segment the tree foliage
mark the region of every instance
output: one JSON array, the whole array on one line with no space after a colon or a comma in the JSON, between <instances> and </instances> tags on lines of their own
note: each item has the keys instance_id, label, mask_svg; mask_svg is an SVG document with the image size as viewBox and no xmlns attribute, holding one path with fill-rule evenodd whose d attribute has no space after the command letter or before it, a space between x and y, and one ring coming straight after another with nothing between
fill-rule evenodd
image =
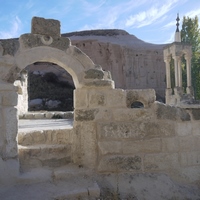
<instances>
[{"instance_id":1,"label":"tree foliage","mask_svg":"<svg viewBox=\"0 0 200 200\"><path fill-rule=\"evenodd\" d=\"M196 15L194 18L185 17L184 15L183 20L181 34L181 38L182 42L189 43L192 45L192 58L191 62L192 70L192 85L194 89L195 97L198 99L200 99L200 32L198 18ZM183 76L183 83L186 83L186 76ZM183 73L185 73L185 64L183 67Z\"/></svg>"}]
</instances>

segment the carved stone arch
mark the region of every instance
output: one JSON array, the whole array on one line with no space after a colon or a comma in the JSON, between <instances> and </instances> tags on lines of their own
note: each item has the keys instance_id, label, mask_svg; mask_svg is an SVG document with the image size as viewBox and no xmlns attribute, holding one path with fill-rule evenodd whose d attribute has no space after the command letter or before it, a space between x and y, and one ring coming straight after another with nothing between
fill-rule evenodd
<instances>
[{"instance_id":1,"label":"carved stone arch","mask_svg":"<svg viewBox=\"0 0 200 200\"><path fill-rule=\"evenodd\" d=\"M92 68L92 65L94 69L94 65L86 56L86 59L88 63L87 68L82 64L81 60L78 60L75 53L69 55L67 52L54 48L47 46L38 46L40 47L36 47L26 50L27 51L18 52L15 57L16 65L20 70L22 70L27 66L33 63L38 62L49 62L54 63L65 69L72 77L76 88L80 88L84 83L84 77L85 71L87 71L88 66ZM72 49L73 52L73 46L70 50Z\"/></svg>"}]
</instances>

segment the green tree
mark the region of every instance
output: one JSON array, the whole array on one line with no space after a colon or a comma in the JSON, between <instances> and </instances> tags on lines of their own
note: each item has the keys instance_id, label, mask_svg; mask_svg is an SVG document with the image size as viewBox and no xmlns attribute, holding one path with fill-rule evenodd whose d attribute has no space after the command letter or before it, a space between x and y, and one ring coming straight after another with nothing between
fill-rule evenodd
<instances>
[{"instance_id":1,"label":"green tree","mask_svg":"<svg viewBox=\"0 0 200 200\"><path fill-rule=\"evenodd\" d=\"M198 20L198 17L196 16L193 18L185 17L184 15L183 20L181 34L181 38L182 42L189 43L192 45L192 58L191 62L192 70L192 85L194 89L194 94L196 99L200 99L200 32ZM183 65L183 79L184 77L183 83L186 83L187 79L186 81L185 65Z\"/></svg>"}]
</instances>

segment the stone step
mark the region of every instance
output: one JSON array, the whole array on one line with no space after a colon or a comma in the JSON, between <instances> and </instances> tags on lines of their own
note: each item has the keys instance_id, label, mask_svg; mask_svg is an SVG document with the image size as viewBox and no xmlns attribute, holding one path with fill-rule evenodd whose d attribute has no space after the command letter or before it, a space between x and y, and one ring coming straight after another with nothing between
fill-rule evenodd
<instances>
[{"instance_id":1,"label":"stone step","mask_svg":"<svg viewBox=\"0 0 200 200\"><path fill-rule=\"evenodd\" d=\"M81 166L73 165L75 164L71 163L70 164L53 169L52 176L54 179L55 180L72 180L76 178L77 175L78 177L87 179L89 177L93 177L93 172L89 169L84 168Z\"/></svg>"},{"instance_id":2,"label":"stone step","mask_svg":"<svg viewBox=\"0 0 200 200\"><path fill-rule=\"evenodd\" d=\"M14 200L18 199L31 200L48 200L52 199L57 200L95 200L100 199L100 189L96 182L90 183L88 186L88 183L81 180L77 177L77 182L58 182L55 184L51 182L44 182L28 184L19 184L15 186L12 186L0 188L1 198L3 200Z\"/></svg>"},{"instance_id":3,"label":"stone step","mask_svg":"<svg viewBox=\"0 0 200 200\"><path fill-rule=\"evenodd\" d=\"M52 145L47 145L42 144L44 145L40 145L24 146L18 145L19 157L21 171L27 171L33 168L44 167L44 166L53 167L59 167L67 164L71 162L71 145L65 145L61 144L57 145L56 144Z\"/></svg>"},{"instance_id":4,"label":"stone step","mask_svg":"<svg viewBox=\"0 0 200 200\"><path fill-rule=\"evenodd\" d=\"M21 145L25 146L39 144L67 144L71 143L70 139L71 137L72 129L59 129L55 130L41 130L26 132L19 132L18 135L18 144Z\"/></svg>"}]
</instances>

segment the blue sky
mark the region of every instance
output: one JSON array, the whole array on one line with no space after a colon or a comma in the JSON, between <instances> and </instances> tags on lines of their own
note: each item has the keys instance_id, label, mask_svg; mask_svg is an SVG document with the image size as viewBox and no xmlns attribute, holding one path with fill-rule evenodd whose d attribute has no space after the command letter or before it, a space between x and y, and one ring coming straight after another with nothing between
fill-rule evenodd
<instances>
[{"instance_id":1,"label":"blue sky","mask_svg":"<svg viewBox=\"0 0 200 200\"><path fill-rule=\"evenodd\" d=\"M176 27L176 21L175 21L178 11L181 19L185 16L193 17L196 15L200 18L200 0L42 0L0 0L0 39L3 39L17 37L24 33L30 33L31 27L31 20L33 16L56 19L61 21L61 33L64 33L83 30L100 29L122 29L145 41L157 44L168 43L173 41L174 34Z\"/></svg>"}]
</instances>

